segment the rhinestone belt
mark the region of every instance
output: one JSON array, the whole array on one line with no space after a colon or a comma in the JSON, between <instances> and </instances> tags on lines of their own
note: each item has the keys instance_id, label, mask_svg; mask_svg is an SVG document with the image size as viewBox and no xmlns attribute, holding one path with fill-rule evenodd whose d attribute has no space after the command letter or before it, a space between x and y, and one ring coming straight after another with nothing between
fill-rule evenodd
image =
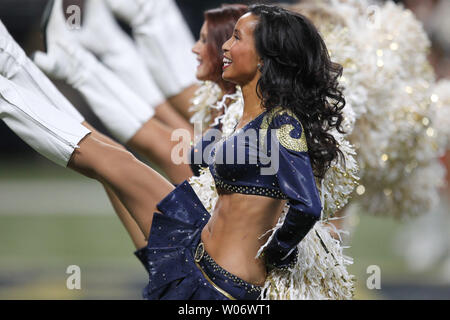
<instances>
[{"instance_id":1,"label":"rhinestone belt","mask_svg":"<svg viewBox=\"0 0 450 320\"><path fill-rule=\"evenodd\" d=\"M201 267L200 263L205 264L211 266L214 272L222 275L236 284L244 288L248 293L256 292L260 292L262 287L247 282L243 280L232 274L224 269L214 261L212 257L208 254L204 248L203 242L200 242L196 248L194 254L194 258L197 266Z\"/></svg>"}]
</instances>

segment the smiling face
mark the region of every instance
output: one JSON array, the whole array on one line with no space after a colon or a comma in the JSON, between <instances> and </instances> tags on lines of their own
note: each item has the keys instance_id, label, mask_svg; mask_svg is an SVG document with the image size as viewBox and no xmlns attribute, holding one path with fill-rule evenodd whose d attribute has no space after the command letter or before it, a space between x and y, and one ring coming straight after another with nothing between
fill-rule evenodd
<instances>
[{"instance_id":1,"label":"smiling face","mask_svg":"<svg viewBox=\"0 0 450 320\"><path fill-rule=\"evenodd\" d=\"M258 69L258 64L261 63L260 58L256 51L253 32L259 20L257 16L247 13L239 19L235 27L234 32L231 38L225 42L222 48L224 52L224 56L223 71L222 75L223 79L242 86L260 76Z\"/></svg>"},{"instance_id":2,"label":"smiling face","mask_svg":"<svg viewBox=\"0 0 450 320\"><path fill-rule=\"evenodd\" d=\"M214 66L212 60L209 55L209 48L207 40L208 38L208 25L206 21L202 27L200 33L200 37L198 41L197 41L192 49L192 52L197 55L197 59L199 62L196 72L196 76L198 80L203 81L212 80L210 81L215 81L218 79L214 79L214 75L215 71Z\"/></svg>"}]
</instances>

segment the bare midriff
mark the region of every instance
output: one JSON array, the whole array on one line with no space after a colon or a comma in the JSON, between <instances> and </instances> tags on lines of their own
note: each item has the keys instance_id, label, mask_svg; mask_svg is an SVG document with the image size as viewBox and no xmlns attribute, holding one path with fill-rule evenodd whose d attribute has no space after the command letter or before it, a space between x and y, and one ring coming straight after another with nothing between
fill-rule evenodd
<instances>
[{"instance_id":1,"label":"bare midriff","mask_svg":"<svg viewBox=\"0 0 450 320\"><path fill-rule=\"evenodd\" d=\"M222 192L219 191L219 198L215 207L213 215L202 231L201 238L207 252L215 261L219 265L224 269L245 281L257 285L263 285L266 278L266 268L263 259L255 259L256 255L260 247L267 241L269 234L262 236L276 224L283 208L285 201L262 196Z\"/></svg>"}]
</instances>

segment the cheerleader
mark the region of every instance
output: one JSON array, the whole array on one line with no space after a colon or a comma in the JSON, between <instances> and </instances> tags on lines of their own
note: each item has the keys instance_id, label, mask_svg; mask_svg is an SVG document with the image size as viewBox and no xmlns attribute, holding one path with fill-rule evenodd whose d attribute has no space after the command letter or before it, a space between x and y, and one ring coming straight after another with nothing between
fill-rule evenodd
<instances>
[{"instance_id":1,"label":"cheerleader","mask_svg":"<svg viewBox=\"0 0 450 320\"><path fill-rule=\"evenodd\" d=\"M170 127L191 130L189 124L172 106L167 100L178 95L183 95L183 90L197 82L191 73L186 73L184 82L172 90L171 94L165 94L161 89L161 84L155 80L151 69L147 67L148 55L141 55L135 41L123 31L117 22L109 3L105 0L83 0L82 5L83 18L82 25L77 29L71 30L76 42L92 53L133 91L147 103L150 108L154 110L154 117ZM186 54L193 42L192 37L182 18L175 21L169 20L179 29L179 36L183 36L184 42L176 41L171 45L176 47L170 51ZM53 32L47 28L62 28L66 25L49 26L50 20L59 18L54 14L62 9L57 2L49 1L49 8L44 15L42 23L45 27L43 31L45 39L54 37ZM185 58L185 64L188 70L193 70L194 58L188 54ZM177 6L170 6L164 16L178 14ZM157 32L168 32L165 22L164 29ZM155 55L151 55L151 59L156 59ZM158 19L157 15L152 19ZM163 64L164 60L158 63Z\"/></svg>"},{"instance_id":2,"label":"cheerleader","mask_svg":"<svg viewBox=\"0 0 450 320\"><path fill-rule=\"evenodd\" d=\"M115 24L111 13L101 1L87 1L85 24L80 34L66 31L63 19L61 0L51 3L49 14L44 19L46 27L44 33L47 44L47 54L39 52L34 55L35 63L48 74L56 78L62 79L69 83L85 97L94 111L114 136L122 142L140 151L145 155L158 153L160 161L156 162L175 183L179 183L181 178L188 178L193 173L183 171L182 176L167 165L175 166L170 158L173 143L167 143L168 130L163 125L155 126L156 121L145 117L136 123L126 120L138 118L140 114L151 113L144 107L144 102L157 101L161 96L151 77L144 71L145 67L140 61L140 56ZM222 53L221 46L231 35L237 19L248 9L244 5L229 5L205 12L205 18L210 28L203 27L201 38L192 49L203 63L198 66L196 75L199 80L211 82L221 91L226 92L227 103L233 105L239 95L234 92L236 86L221 79ZM145 245L142 232L131 222L131 217L120 203L113 203L114 208L120 209L120 216L138 249L142 249L135 252L136 256L142 261ZM203 158L196 162L198 145L191 149L191 167L195 174L199 174L199 169L204 163ZM101 47L98 43L108 35L117 35L117 42L113 47L108 40ZM89 14L93 9L93 5L96 9L102 22L102 29ZM203 150L209 143L211 135L206 134L199 153L203 154ZM93 53L103 62L98 61L84 48L88 48ZM131 68L125 67L125 61L129 61ZM68 65L68 60L74 66L72 70ZM71 38L71 44L62 39ZM150 160L154 161L155 157L149 156ZM97 36L101 30L103 36ZM242 105L238 107L242 114ZM77 46L76 42L84 46ZM133 93L130 88L135 88Z\"/></svg>"},{"instance_id":3,"label":"cheerleader","mask_svg":"<svg viewBox=\"0 0 450 320\"><path fill-rule=\"evenodd\" d=\"M200 122L203 128L213 127L206 131L202 138L190 151L191 168L196 176L190 177L189 182L209 214L213 214L218 197L216 186L207 163L210 148L221 136L225 138L232 134L242 116L243 110L243 102L241 88L220 79L220 59L216 57L221 50L220 45L232 31L232 27L239 16L244 12L246 7L241 5L229 5L205 12L205 24L202 29L202 38L195 44L193 51L201 62L197 71L197 77L205 82L196 93L191 110L195 112L190 121L194 123ZM352 298L353 282L345 267L352 262L350 258L343 255L343 247L331 238L327 222L324 220L315 226L314 232L297 249L302 252L302 258L292 269L290 273L272 271L270 281L266 281L267 294L263 298L278 299L345 299ZM326 185L339 185L339 192L334 192L334 188L323 188L324 182L320 190L324 212L329 213L339 204L345 204L355 185L357 168L355 164L353 147L343 138L343 134L335 130L329 131L339 144L346 161L333 161L332 166L333 170L328 170L323 180ZM34 59L42 68L54 76L58 76L57 70L66 67L62 54L52 65L52 69L41 63L41 59ZM107 101L113 90L103 91L97 85L95 90L90 90L100 97L90 102L94 104L102 99ZM137 249L136 256L145 263L145 248ZM289 209L286 205L274 231L281 226L285 215ZM328 281L318 277L311 277L314 275L324 274ZM112 98L112 103L103 105L109 107L113 106L116 99ZM351 113L351 108L347 106L343 113ZM268 241L258 251L259 256ZM305 282L315 284L310 286L304 286ZM82 63L89 58L78 59ZM133 230L132 234L140 232ZM336 269L340 272L330 272ZM348 124L342 123L347 128ZM42 56L44 62L46 57Z\"/></svg>"},{"instance_id":4,"label":"cheerleader","mask_svg":"<svg viewBox=\"0 0 450 320\"><path fill-rule=\"evenodd\" d=\"M201 88L197 90L191 110L196 111L190 121L195 123L199 122L206 128L212 124L212 128L206 131L202 138L191 150L191 167L196 175L190 178L189 182L204 206L210 214L214 214L214 209L218 196L214 180L208 168L207 155L213 142L218 140L220 136L227 137L232 134L243 114L243 103L242 94L239 86L231 85L219 78L221 73L216 56L217 52L221 52L220 44L232 31L232 27L239 16L244 12L246 7L241 5L229 5L205 12L205 24L202 29L202 37L193 48L193 52L197 54L202 63L197 70L197 78L205 81ZM278 299L347 299L352 297L353 281L345 267L351 263L351 259L343 255L343 249L340 244L332 239L325 220L315 226L314 232L298 248L302 253L302 258L293 268L290 273L278 273L274 269L271 274L271 280L265 282L267 295L263 298ZM333 170L328 171L324 180L340 186L338 193L321 188L323 206L326 212L333 210L337 203L345 203L354 187L357 169L354 164L353 154L354 150L337 130L331 130L331 134L339 143L345 159L345 164L340 161L333 161ZM136 256L145 263L145 247L135 252ZM107 91L100 94L101 98L105 99L111 94ZM322 274L328 281L318 277L312 277L313 274L317 275ZM283 215L274 230L282 225ZM335 267L338 272L332 272L330 266ZM56 59L57 63L62 63L65 59ZM290 209L286 206L283 210L284 214ZM258 256L267 242L258 250ZM305 286L307 282L315 285ZM206 45L201 44L206 38ZM214 117L214 113L222 115ZM343 110L348 112L348 106ZM40 64L39 60L35 61Z\"/></svg>"},{"instance_id":5,"label":"cheerleader","mask_svg":"<svg viewBox=\"0 0 450 320\"><path fill-rule=\"evenodd\" d=\"M164 95L146 69L145 65L130 39L119 29L110 11L102 1L87 0L85 22L81 31L68 31L65 25L62 8L62 1L58 0L50 3L50 9L44 20L44 32L48 53L37 52L34 56L35 63L50 76L61 79L69 83L85 97L94 112L117 139L140 152L164 170L174 183L179 183L190 177L192 173L186 169L188 147L180 164L176 165L168 159L172 157L172 150L179 141L170 141L173 133L157 119L159 109L167 107L158 106L151 110L156 117L148 119L148 112L139 107L145 102L155 107ZM205 24L202 29L201 38L192 48L200 63L195 74L198 80L212 82L221 96L225 94L225 104L230 105L237 100L236 86L221 79L221 71L222 57L221 46L231 34L234 25L239 17L246 11L247 7L242 5L230 5L205 12ZM204 164L203 158L198 159L198 146L192 148L191 159L193 172L198 175L198 166ZM138 118L138 131L119 120L123 117ZM180 51L189 54L184 44L177 44L171 51ZM159 32L168 32L153 26L152 35ZM188 128L188 138L189 142L193 135L192 128ZM213 105L217 100L207 106L209 115ZM131 89L143 100L139 103ZM216 115L222 114L224 107L215 111ZM167 58L157 64L163 64L172 58ZM113 43L104 39L115 38ZM96 12L96 18L92 17L92 12ZM115 12L120 12L116 5ZM194 101L198 100L198 92ZM177 66L167 66L172 69ZM126 91L125 84L130 89ZM202 141L208 141L209 136ZM100 61L94 58L93 53ZM153 61L157 58L152 55Z\"/></svg>"},{"instance_id":6,"label":"cheerleader","mask_svg":"<svg viewBox=\"0 0 450 320\"><path fill-rule=\"evenodd\" d=\"M321 206L314 176L321 178L329 165L340 153L334 138L327 133L327 128L339 128L342 118L341 110L344 100L336 81L341 71L340 67L329 60L326 46L312 24L304 17L273 6L255 5L238 20L232 37L223 45L224 55L223 78L241 86L244 99L244 113L234 136L216 145L212 153L216 160L210 166L220 194L213 218L209 219L209 214L188 183L184 182L175 188L157 173L134 158L132 154L99 141L77 122L48 107L34 92L5 77L12 69L23 68L7 51L15 50L17 46L12 40L1 42L3 47L1 58L13 63L1 63L1 115L3 120L29 144L49 158L87 176L110 184L128 209L148 240L147 263L150 279L144 294L147 299L256 299L260 294L261 286L265 281L267 269L288 268L297 258L296 247L320 217ZM236 144L234 140L252 128L269 142L267 154L278 155L279 164L277 174L261 175L261 163L242 165L219 160L228 148L237 148L238 154L258 150L258 144ZM265 247L263 258L254 259L259 248L266 238L260 238L277 220L286 199L291 204L283 224L272 236L270 243ZM298 90L299 84L305 90ZM333 97L332 103L326 97Z\"/></svg>"}]
</instances>

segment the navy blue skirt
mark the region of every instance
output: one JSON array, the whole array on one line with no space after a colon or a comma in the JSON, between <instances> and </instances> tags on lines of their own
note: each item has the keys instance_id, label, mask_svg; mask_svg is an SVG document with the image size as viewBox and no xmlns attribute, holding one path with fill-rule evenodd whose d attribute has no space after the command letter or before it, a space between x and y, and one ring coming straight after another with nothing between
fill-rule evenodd
<instances>
[{"instance_id":1,"label":"navy blue skirt","mask_svg":"<svg viewBox=\"0 0 450 320\"><path fill-rule=\"evenodd\" d=\"M158 210L163 214L155 213L153 219L147 247L137 251L135 254L144 265L149 274L149 282L143 292L144 299L157 300L254 300L258 298L261 292L261 287L249 283L233 275L218 265L205 251L201 242L201 232L211 217L188 182L184 181L163 199L157 206Z\"/></svg>"}]
</instances>

